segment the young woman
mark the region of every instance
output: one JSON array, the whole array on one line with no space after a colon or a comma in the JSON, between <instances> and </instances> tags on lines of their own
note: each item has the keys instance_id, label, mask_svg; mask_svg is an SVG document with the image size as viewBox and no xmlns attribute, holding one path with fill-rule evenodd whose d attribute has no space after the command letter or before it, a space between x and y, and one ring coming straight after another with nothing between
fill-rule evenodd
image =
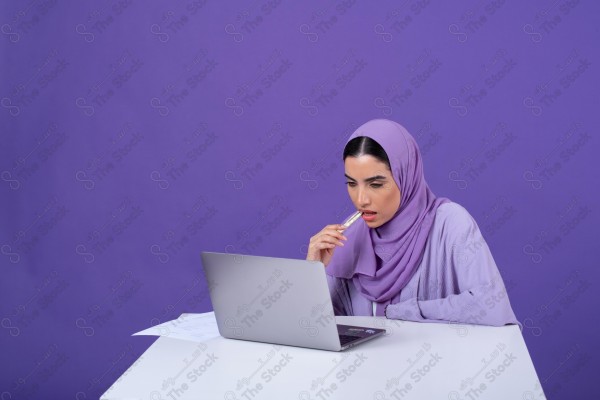
<instances>
[{"instance_id":1,"label":"young woman","mask_svg":"<svg viewBox=\"0 0 600 400\"><path fill-rule=\"evenodd\" d=\"M363 124L350 137L344 149L343 156L349 195L356 209L362 212L362 218L346 229L338 224L328 225L310 239L307 259L321 261L325 266L334 308L335 315L375 315L395 319L427 322L445 321L499 326L517 322L509 301L503 281L488 247L475 221L465 208L449 199L436 197L428 186L424 178L421 156L416 142L403 126L390 120L376 119Z\"/></svg>"}]
</instances>

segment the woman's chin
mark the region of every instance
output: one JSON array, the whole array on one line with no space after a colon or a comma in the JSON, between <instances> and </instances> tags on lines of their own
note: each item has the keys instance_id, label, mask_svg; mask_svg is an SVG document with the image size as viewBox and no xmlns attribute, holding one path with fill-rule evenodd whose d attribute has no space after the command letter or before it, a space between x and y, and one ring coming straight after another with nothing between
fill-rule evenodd
<instances>
[{"instance_id":1,"label":"woman's chin","mask_svg":"<svg viewBox=\"0 0 600 400\"><path fill-rule=\"evenodd\" d=\"M385 224L385 223L389 221L385 220L384 222L381 218L378 218L373 221L365 221L365 222L369 228L378 228Z\"/></svg>"},{"instance_id":2,"label":"woman's chin","mask_svg":"<svg viewBox=\"0 0 600 400\"><path fill-rule=\"evenodd\" d=\"M374 221L365 221L365 222L369 228L377 228L383 224L376 220Z\"/></svg>"}]
</instances>

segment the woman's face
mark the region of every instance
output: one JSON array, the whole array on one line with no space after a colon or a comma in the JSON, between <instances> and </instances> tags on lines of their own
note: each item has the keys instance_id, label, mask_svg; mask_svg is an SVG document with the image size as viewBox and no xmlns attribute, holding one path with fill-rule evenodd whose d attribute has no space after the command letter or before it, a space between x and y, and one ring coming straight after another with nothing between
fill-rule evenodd
<instances>
[{"instance_id":1,"label":"woman's face","mask_svg":"<svg viewBox=\"0 0 600 400\"><path fill-rule=\"evenodd\" d=\"M345 166L345 175L347 179L348 192L353 203L357 210L364 211L366 210L376 212L373 216L366 214L362 216L366 223L371 228L376 228L384 224L392 218L400 206L401 194L399 189L387 165L371 155L362 155L357 157L346 157L344 162Z\"/></svg>"}]
</instances>

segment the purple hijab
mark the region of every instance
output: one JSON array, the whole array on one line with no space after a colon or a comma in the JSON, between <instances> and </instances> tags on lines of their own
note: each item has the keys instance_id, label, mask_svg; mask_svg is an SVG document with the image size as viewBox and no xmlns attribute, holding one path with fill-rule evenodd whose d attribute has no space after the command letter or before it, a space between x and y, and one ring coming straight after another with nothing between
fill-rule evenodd
<instances>
[{"instance_id":1,"label":"purple hijab","mask_svg":"<svg viewBox=\"0 0 600 400\"><path fill-rule=\"evenodd\" d=\"M348 239L343 247L336 247L332 258L326 269L326 274L339 278L352 279L355 286L367 299L380 303L388 304L404 287L413 275L421 261L425 246L438 206L451 200L444 198L437 198L425 182L420 151L414 139L403 126L393 121L382 119L374 119L360 126L350 137L348 141L358 136L368 136L380 144L388 156L393 177L401 193L400 207L389 221L375 229L369 228L362 218L343 232Z\"/></svg>"}]
</instances>

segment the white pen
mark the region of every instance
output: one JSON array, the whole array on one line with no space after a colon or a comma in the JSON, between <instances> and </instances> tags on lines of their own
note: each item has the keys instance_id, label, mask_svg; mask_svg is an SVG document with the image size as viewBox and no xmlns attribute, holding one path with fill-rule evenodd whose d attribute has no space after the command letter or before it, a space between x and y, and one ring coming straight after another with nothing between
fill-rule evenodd
<instances>
[{"instance_id":1,"label":"white pen","mask_svg":"<svg viewBox=\"0 0 600 400\"><path fill-rule=\"evenodd\" d=\"M359 219L362 214L362 212L360 211L356 211L355 213L348 217L342 225L346 227L346 228L353 224L353 223ZM337 231L341 232L344 230L339 230Z\"/></svg>"}]
</instances>

